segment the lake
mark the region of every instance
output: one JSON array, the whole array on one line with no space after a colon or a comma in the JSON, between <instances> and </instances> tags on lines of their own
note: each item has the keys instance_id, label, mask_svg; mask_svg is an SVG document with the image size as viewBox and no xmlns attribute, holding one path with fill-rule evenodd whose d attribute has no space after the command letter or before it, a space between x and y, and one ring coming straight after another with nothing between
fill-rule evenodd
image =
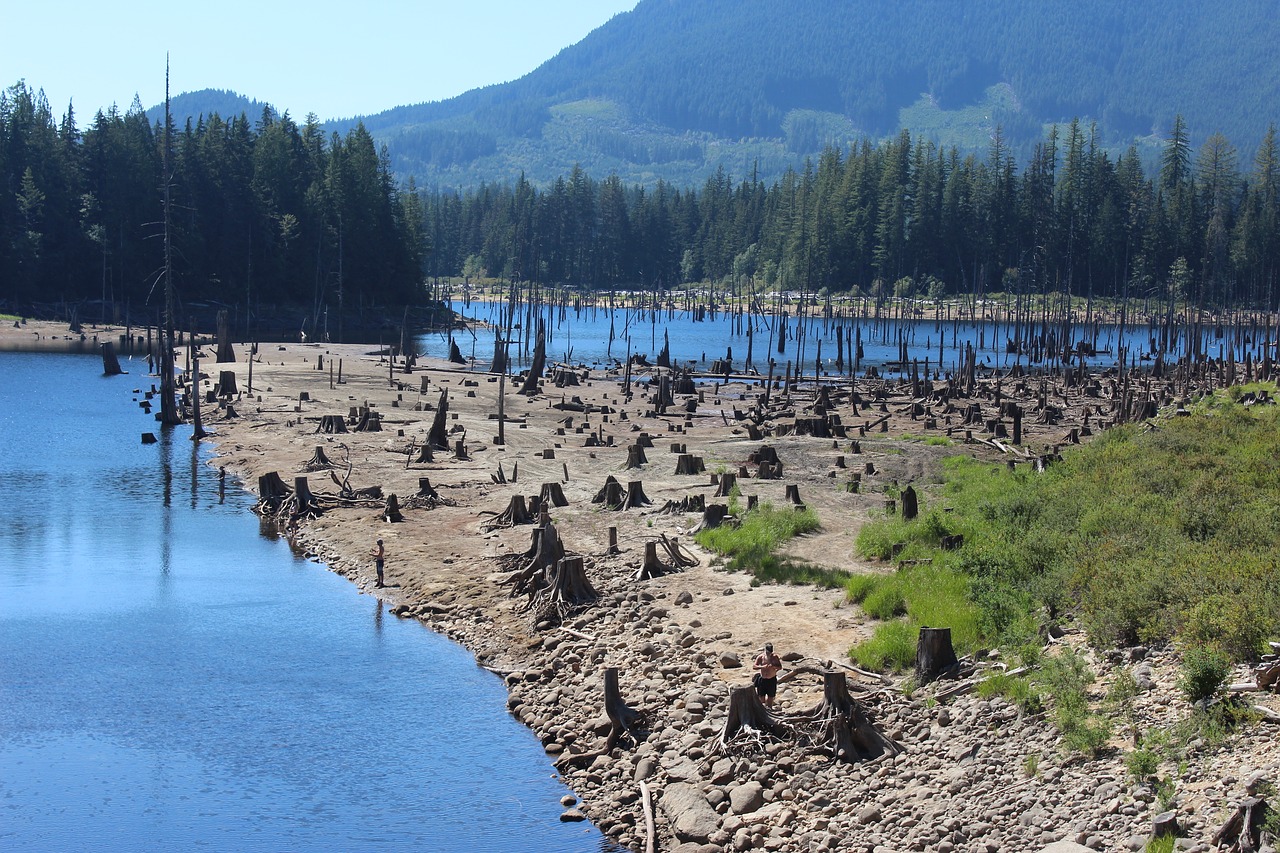
<instances>
[{"instance_id":1,"label":"lake","mask_svg":"<svg viewBox=\"0 0 1280 853\"><path fill-rule=\"evenodd\" d=\"M132 389L150 387L143 360L124 363L132 375L104 378L96 356L0 354L0 503L7 517L0 527L0 850L517 850L598 851L612 849L590 823L559 823L565 793L535 737L505 712L505 688L464 650L413 621L397 620L379 603L321 565L299 558L249 511L254 499L229 481L222 497L207 445L192 443L186 427L164 433L138 408ZM159 444L141 445L143 431L157 432Z\"/></svg>"}]
</instances>

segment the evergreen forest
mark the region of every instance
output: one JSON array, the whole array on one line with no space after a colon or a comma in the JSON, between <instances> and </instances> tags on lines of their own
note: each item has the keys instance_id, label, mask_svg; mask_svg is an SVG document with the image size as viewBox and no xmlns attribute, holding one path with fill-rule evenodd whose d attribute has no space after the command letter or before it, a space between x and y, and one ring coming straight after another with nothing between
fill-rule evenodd
<instances>
[{"instance_id":1,"label":"evergreen forest","mask_svg":"<svg viewBox=\"0 0 1280 853\"><path fill-rule=\"evenodd\" d=\"M470 189L424 191L394 182L386 156L362 126L326 137L313 117L300 125L265 108L259 119L210 117L189 121L173 134L172 178L175 279L182 298L240 305L280 301L320 309L414 302L422 297L424 278L467 276L582 288L673 288L696 283L927 298L1009 292L1152 299L1212 306L1275 307L1280 250L1280 167L1274 126L1246 162L1220 133L1193 147L1187 123L1175 116L1156 168L1146 168L1133 148L1115 158L1099 144L1097 127L1076 121L1050 128L1021 167L998 131L983 154L966 154L902 132L886 143L831 147L773 182L717 172L697 188L627 185L617 176L595 179L580 167L542 187L524 178ZM70 111L57 120L42 99L19 83L0 99L0 278L7 303L66 300L146 303L159 269L163 134L138 108L100 113L81 131Z\"/></svg>"}]
</instances>

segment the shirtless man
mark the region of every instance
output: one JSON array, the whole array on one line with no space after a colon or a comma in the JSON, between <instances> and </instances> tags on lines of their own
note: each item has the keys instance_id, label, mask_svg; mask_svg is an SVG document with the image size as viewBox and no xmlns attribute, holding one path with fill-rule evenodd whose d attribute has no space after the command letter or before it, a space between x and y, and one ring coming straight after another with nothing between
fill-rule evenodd
<instances>
[{"instance_id":1,"label":"shirtless man","mask_svg":"<svg viewBox=\"0 0 1280 853\"><path fill-rule=\"evenodd\" d=\"M376 588L383 588L384 584L384 565L385 553L382 539L378 539L375 548L371 550L371 555L374 557L377 577Z\"/></svg>"},{"instance_id":2,"label":"shirtless man","mask_svg":"<svg viewBox=\"0 0 1280 853\"><path fill-rule=\"evenodd\" d=\"M756 657L753 666L757 674L755 685L758 696L765 705L771 707L776 696L777 686L777 675L782 667L782 661L774 652L773 645L767 642L764 652Z\"/></svg>"}]
</instances>

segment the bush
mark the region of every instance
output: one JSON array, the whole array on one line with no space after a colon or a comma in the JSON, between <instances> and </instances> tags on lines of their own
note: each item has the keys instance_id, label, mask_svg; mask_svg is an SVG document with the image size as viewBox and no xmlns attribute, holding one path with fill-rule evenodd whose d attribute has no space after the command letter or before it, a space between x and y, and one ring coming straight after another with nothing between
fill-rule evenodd
<instances>
[{"instance_id":1,"label":"bush","mask_svg":"<svg viewBox=\"0 0 1280 853\"><path fill-rule=\"evenodd\" d=\"M851 577L845 582L846 600L852 603L862 603L865 599L876 587L882 579L882 576L858 574Z\"/></svg>"},{"instance_id":2,"label":"bush","mask_svg":"<svg viewBox=\"0 0 1280 853\"><path fill-rule=\"evenodd\" d=\"M1221 690L1230 675L1231 663L1226 654L1214 645L1197 644L1187 648L1183 655L1180 677L1177 685L1191 703L1211 698Z\"/></svg>"},{"instance_id":3,"label":"bush","mask_svg":"<svg viewBox=\"0 0 1280 853\"><path fill-rule=\"evenodd\" d=\"M875 619L886 620L905 614L907 610L905 597L898 583L880 583L865 598L862 605L867 614Z\"/></svg>"},{"instance_id":4,"label":"bush","mask_svg":"<svg viewBox=\"0 0 1280 853\"><path fill-rule=\"evenodd\" d=\"M893 670L900 671L913 667L915 660L918 630L904 621L892 621L879 626L872 638L854 646L849 653L852 660L863 668L875 671Z\"/></svg>"},{"instance_id":5,"label":"bush","mask_svg":"<svg viewBox=\"0 0 1280 853\"><path fill-rule=\"evenodd\" d=\"M1125 758L1126 769L1135 782L1142 783L1146 781L1157 773L1160 761L1159 753L1145 747L1134 748Z\"/></svg>"}]
</instances>

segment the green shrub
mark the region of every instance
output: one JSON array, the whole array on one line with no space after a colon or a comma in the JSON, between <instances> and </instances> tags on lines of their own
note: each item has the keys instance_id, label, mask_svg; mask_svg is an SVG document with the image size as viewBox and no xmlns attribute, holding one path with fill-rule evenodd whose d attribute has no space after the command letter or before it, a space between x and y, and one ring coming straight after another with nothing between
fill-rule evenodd
<instances>
[{"instance_id":1,"label":"green shrub","mask_svg":"<svg viewBox=\"0 0 1280 853\"><path fill-rule=\"evenodd\" d=\"M913 667L915 660L918 630L904 621L892 621L879 626L871 638L856 645L850 651L850 658L861 667L875 671L900 671Z\"/></svg>"},{"instance_id":2,"label":"green shrub","mask_svg":"<svg viewBox=\"0 0 1280 853\"><path fill-rule=\"evenodd\" d=\"M889 619L906 614L906 600L899 583L886 582L878 585L866 596L862 603L863 608L870 617L882 620Z\"/></svg>"},{"instance_id":3,"label":"green shrub","mask_svg":"<svg viewBox=\"0 0 1280 853\"><path fill-rule=\"evenodd\" d=\"M850 603L861 603L876 587L882 579L882 576L875 575L855 574L848 579L845 584L846 598Z\"/></svg>"},{"instance_id":4,"label":"green shrub","mask_svg":"<svg viewBox=\"0 0 1280 853\"><path fill-rule=\"evenodd\" d=\"M977 685L976 692L980 697L988 699L999 696L1020 707L1024 712L1034 714L1042 712L1043 704L1041 695L1028 678L1000 673L985 679Z\"/></svg>"},{"instance_id":5,"label":"green shrub","mask_svg":"<svg viewBox=\"0 0 1280 853\"><path fill-rule=\"evenodd\" d=\"M1172 833L1158 837L1153 837L1147 843L1144 849L1145 853L1174 853L1176 845L1176 838Z\"/></svg>"},{"instance_id":6,"label":"green shrub","mask_svg":"<svg viewBox=\"0 0 1280 853\"><path fill-rule=\"evenodd\" d=\"M1191 703L1214 697L1222 688L1231 673L1231 663L1227 655L1216 646L1199 644L1188 647L1184 652L1180 675L1177 685Z\"/></svg>"},{"instance_id":7,"label":"green shrub","mask_svg":"<svg viewBox=\"0 0 1280 853\"><path fill-rule=\"evenodd\" d=\"M1126 769L1135 782L1142 783L1146 781L1157 773L1160 761L1160 755L1156 752L1145 747L1139 747L1127 754L1125 758Z\"/></svg>"},{"instance_id":8,"label":"green shrub","mask_svg":"<svg viewBox=\"0 0 1280 853\"><path fill-rule=\"evenodd\" d=\"M1187 613L1182 630L1183 640L1196 645L1217 645L1230 655L1238 659L1249 660L1257 656L1268 636L1267 621L1256 593L1229 594L1217 593L1207 596L1192 606Z\"/></svg>"},{"instance_id":9,"label":"green shrub","mask_svg":"<svg viewBox=\"0 0 1280 853\"><path fill-rule=\"evenodd\" d=\"M799 511L774 509L771 505L763 504L757 509L747 513L738 526L726 525L699 532L694 539L703 547L731 558L728 564L729 570L750 572L759 580L812 583L834 586L843 584L849 573L822 569L781 559L775 556L776 549L793 537L816 530L819 526L816 514L810 509Z\"/></svg>"}]
</instances>

